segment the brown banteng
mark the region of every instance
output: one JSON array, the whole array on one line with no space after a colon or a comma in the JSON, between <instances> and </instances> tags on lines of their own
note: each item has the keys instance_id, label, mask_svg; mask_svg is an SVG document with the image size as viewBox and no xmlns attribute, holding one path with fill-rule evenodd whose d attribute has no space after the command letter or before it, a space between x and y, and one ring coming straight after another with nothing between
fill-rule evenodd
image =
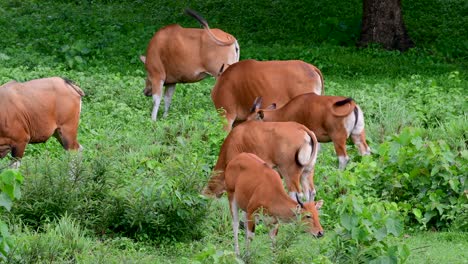
<instances>
[{"instance_id":1,"label":"brown banteng","mask_svg":"<svg viewBox=\"0 0 468 264\"><path fill-rule=\"evenodd\" d=\"M154 104L152 115L152 120L156 120L161 99L163 86L165 86L164 98L165 104L164 117L167 116L176 84L179 83L191 83L199 81L210 75L217 77L221 71L239 60L239 46L237 40L231 35L219 29L210 29L206 20L191 10L186 10L186 13L198 20L204 29L188 28L184 28L176 24L166 26L157 31L150 41L146 52L146 56L139 56L145 66L147 73L146 86L143 92L146 96L152 96Z\"/></svg>"},{"instance_id":2,"label":"brown banteng","mask_svg":"<svg viewBox=\"0 0 468 264\"><path fill-rule=\"evenodd\" d=\"M245 212L246 248L248 248L250 239L253 239L255 228L255 215L258 213L263 213L273 218L271 224L275 224L273 228L270 232L270 236L274 242L278 230L279 220L287 222L297 219L297 215L300 215L301 220L306 223L308 231L313 235L319 237L323 236L323 229L319 221L318 209L322 206L323 200L316 202L312 201L304 204L299 200L297 196L293 199L286 194L280 175L256 155L249 153L241 153L232 159L228 164L225 171L225 181L232 218L232 225L234 234L235 250L236 254L239 255L238 235L239 223L238 208Z\"/></svg>"},{"instance_id":3,"label":"brown banteng","mask_svg":"<svg viewBox=\"0 0 468 264\"><path fill-rule=\"evenodd\" d=\"M296 97L281 108L270 110L260 109L262 99L255 100L253 107L254 111L248 119L251 120L257 119L258 120L278 122L287 121L294 121L304 125L314 132L319 142L333 142L338 159L340 169L344 169L349 159L346 150L346 140L350 136L357 147L361 155L370 155L370 149L366 142L364 116L362 111L352 98L336 96L318 96L313 93L308 93Z\"/></svg>"},{"instance_id":4,"label":"brown banteng","mask_svg":"<svg viewBox=\"0 0 468 264\"><path fill-rule=\"evenodd\" d=\"M313 174L317 153L317 141L314 133L302 125L294 122L258 122L252 121L243 123L233 129L226 138L221 147L218 159L211 177L204 191L204 195L220 197L225 190L224 179L224 171L229 161L240 153L245 152L253 153L260 157L277 170L284 179L291 197L295 197L296 193L301 192L301 188L307 200L313 200L315 191L313 180Z\"/></svg>"},{"instance_id":5,"label":"brown banteng","mask_svg":"<svg viewBox=\"0 0 468 264\"><path fill-rule=\"evenodd\" d=\"M262 95L265 104L270 104L275 103L280 107L297 95L312 92L319 94L324 94L323 78L319 69L312 65L299 60L279 61L266 61L244 60L232 65L220 75L212 91L211 96L216 109L223 109L223 114L227 121L225 128L228 132L237 123L245 121L251 112L251 105L255 98Z\"/></svg>"},{"instance_id":6,"label":"brown banteng","mask_svg":"<svg viewBox=\"0 0 468 264\"><path fill-rule=\"evenodd\" d=\"M0 86L0 158L4 158L10 151L12 156L15 160L11 167L18 168L26 147L27 143L41 143L46 141L53 135L57 138L63 147L67 150L77 150L81 148L77 140L77 133L81 108L81 98L85 94L79 87L68 80L57 77L38 79L22 83L13 81Z\"/></svg>"}]
</instances>

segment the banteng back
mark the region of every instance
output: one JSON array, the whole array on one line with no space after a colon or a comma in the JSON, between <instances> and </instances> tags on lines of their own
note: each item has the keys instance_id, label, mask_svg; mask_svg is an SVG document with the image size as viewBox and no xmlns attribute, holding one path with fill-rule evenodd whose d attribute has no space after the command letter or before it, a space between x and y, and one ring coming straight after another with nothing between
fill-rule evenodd
<instances>
[{"instance_id":1,"label":"banteng back","mask_svg":"<svg viewBox=\"0 0 468 264\"><path fill-rule=\"evenodd\" d=\"M224 115L227 120L226 130L229 131L235 124L246 120L251 111L252 103L256 97L262 96L265 104L269 104L276 103L279 107L285 104L294 97L301 94L313 92L320 95L324 93L324 89L322 73L314 66L305 62L297 60L281 61L267 61L243 60L229 67L217 80L211 94L212 99L216 109L223 109Z\"/></svg>"}]
</instances>

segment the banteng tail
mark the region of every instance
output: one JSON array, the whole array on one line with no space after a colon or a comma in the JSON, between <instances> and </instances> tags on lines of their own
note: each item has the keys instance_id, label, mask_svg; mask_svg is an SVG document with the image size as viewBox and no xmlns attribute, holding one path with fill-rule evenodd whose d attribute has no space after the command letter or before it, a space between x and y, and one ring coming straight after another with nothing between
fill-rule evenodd
<instances>
[{"instance_id":1,"label":"banteng tail","mask_svg":"<svg viewBox=\"0 0 468 264\"><path fill-rule=\"evenodd\" d=\"M80 96L81 97L85 96L85 94L81 88L77 86L74 82L68 79L64 78L62 78L66 84L74 89Z\"/></svg>"},{"instance_id":2,"label":"banteng tail","mask_svg":"<svg viewBox=\"0 0 468 264\"><path fill-rule=\"evenodd\" d=\"M219 45L224 46L232 45L236 40L234 37L229 34L225 33L228 37L229 41L225 41L221 40L214 35L209 26L206 20L202 17L196 12L190 9L185 9L185 13L190 16L196 19L202 26L207 32L210 37Z\"/></svg>"},{"instance_id":3,"label":"banteng tail","mask_svg":"<svg viewBox=\"0 0 468 264\"><path fill-rule=\"evenodd\" d=\"M339 117L343 117L348 115L355 109L356 105L353 99L351 98L346 98L346 99L338 101L333 104L331 108L331 111L333 115Z\"/></svg>"}]
</instances>

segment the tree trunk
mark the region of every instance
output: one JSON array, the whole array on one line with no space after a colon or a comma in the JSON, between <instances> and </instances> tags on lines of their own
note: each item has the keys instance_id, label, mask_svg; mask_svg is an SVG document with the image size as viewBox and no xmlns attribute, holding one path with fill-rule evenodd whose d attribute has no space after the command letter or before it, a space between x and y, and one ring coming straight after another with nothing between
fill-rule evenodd
<instances>
[{"instance_id":1,"label":"tree trunk","mask_svg":"<svg viewBox=\"0 0 468 264\"><path fill-rule=\"evenodd\" d=\"M360 39L358 46L366 46L370 43L381 43L385 49L391 49L389 50L397 49L401 51L404 51L414 46L413 42L408 35L404 24L401 9L401 0L363 0L363 18Z\"/></svg>"}]
</instances>

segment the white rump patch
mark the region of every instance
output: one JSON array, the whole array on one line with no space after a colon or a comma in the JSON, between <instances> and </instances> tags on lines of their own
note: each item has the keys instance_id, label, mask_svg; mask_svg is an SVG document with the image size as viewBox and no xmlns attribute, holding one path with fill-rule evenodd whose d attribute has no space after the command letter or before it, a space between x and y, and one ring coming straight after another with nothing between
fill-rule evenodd
<instances>
[{"instance_id":1,"label":"white rump patch","mask_svg":"<svg viewBox=\"0 0 468 264\"><path fill-rule=\"evenodd\" d=\"M355 135L361 134L365 126L364 117L362 110L356 104L356 106L358 110L358 120L356 124L356 125L352 131L352 134ZM354 116L354 113L353 114Z\"/></svg>"},{"instance_id":2,"label":"white rump patch","mask_svg":"<svg viewBox=\"0 0 468 264\"><path fill-rule=\"evenodd\" d=\"M300 148L297 155L298 162L303 166L307 165L311 161L312 151L311 140L310 136L306 133L304 137L305 142Z\"/></svg>"}]
</instances>

